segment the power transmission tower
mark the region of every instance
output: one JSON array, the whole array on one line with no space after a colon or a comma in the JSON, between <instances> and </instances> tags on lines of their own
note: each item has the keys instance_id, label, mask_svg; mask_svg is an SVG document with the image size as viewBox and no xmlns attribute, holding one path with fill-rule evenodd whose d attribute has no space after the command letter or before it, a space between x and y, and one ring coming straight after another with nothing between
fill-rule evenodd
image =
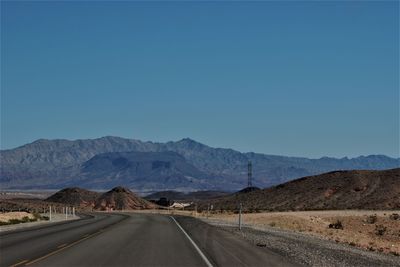
<instances>
[{"instance_id":1,"label":"power transmission tower","mask_svg":"<svg viewBox=\"0 0 400 267\"><path fill-rule=\"evenodd\" d=\"M252 163L250 160L248 163L248 187L252 187Z\"/></svg>"}]
</instances>

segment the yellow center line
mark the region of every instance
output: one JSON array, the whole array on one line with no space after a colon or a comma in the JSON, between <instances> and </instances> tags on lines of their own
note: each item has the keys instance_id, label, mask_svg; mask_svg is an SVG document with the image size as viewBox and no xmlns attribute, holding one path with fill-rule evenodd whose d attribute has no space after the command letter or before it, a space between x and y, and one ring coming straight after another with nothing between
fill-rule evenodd
<instances>
[{"instance_id":1,"label":"yellow center line","mask_svg":"<svg viewBox=\"0 0 400 267\"><path fill-rule=\"evenodd\" d=\"M82 238L68 245L66 244L60 248L54 251L36 259L29 262L24 265L27 266L28 266L42 260L47 258L62 251L75 245L98 234L101 232L97 232L89 235L86 235Z\"/></svg>"},{"instance_id":2,"label":"yellow center line","mask_svg":"<svg viewBox=\"0 0 400 267\"><path fill-rule=\"evenodd\" d=\"M63 244L58 246L57 248L61 248L67 245L67 243L65 243Z\"/></svg>"},{"instance_id":3,"label":"yellow center line","mask_svg":"<svg viewBox=\"0 0 400 267\"><path fill-rule=\"evenodd\" d=\"M17 263L10 266L11 267L15 267L23 264L24 263L30 261L28 260L25 260L21 261Z\"/></svg>"}]
</instances>

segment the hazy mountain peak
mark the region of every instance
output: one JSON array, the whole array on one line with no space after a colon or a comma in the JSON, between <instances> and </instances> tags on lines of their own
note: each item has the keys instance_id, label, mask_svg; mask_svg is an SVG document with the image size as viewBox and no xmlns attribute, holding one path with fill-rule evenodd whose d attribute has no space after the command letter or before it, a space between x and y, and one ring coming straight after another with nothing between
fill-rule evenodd
<instances>
[{"instance_id":1,"label":"hazy mountain peak","mask_svg":"<svg viewBox=\"0 0 400 267\"><path fill-rule=\"evenodd\" d=\"M205 145L192 139L188 138L184 138L174 143L180 146L182 146L189 149L196 149L208 147L208 146Z\"/></svg>"},{"instance_id":2,"label":"hazy mountain peak","mask_svg":"<svg viewBox=\"0 0 400 267\"><path fill-rule=\"evenodd\" d=\"M176 142L178 143L191 143L200 144L200 143L190 138L187 137L182 139L178 141Z\"/></svg>"}]
</instances>

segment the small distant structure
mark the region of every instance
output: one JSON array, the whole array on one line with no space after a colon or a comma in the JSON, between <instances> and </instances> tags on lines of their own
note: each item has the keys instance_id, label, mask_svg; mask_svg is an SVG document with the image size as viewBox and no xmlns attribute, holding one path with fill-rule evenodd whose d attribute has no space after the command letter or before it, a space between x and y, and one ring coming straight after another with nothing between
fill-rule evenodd
<instances>
[{"instance_id":1,"label":"small distant structure","mask_svg":"<svg viewBox=\"0 0 400 267\"><path fill-rule=\"evenodd\" d=\"M191 203L184 203L178 202L174 202L173 204L168 207L172 208L185 209L183 208L187 207L191 205Z\"/></svg>"},{"instance_id":2,"label":"small distant structure","mask_svg":"<svg viewBox=\"0 0 400 267\"><path fill-rule=\"evenodd\" d=\"M252 163L250 160L248 163L248 186L249 188L252 187Z\"/></svg>"}]
</instances>

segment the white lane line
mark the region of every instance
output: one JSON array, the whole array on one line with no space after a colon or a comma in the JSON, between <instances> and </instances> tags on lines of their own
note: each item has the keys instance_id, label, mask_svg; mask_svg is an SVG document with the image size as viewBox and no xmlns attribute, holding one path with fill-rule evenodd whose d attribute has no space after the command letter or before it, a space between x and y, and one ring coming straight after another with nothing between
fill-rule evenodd
<instances>
[{"instance_id":1,"label":"white lane line","mask_svg":"<svg viewBox=\"0 0 400 267\"><path fill-rule=\"evenodd\" d=\"M177 221L175 219L173 216L170 216L170 217L176 224L185 235L192 244L196 250L202 258L208 267L213 267L213 266L207 258L196 244L190 237Z\"/></svg>"}]
</instances>

